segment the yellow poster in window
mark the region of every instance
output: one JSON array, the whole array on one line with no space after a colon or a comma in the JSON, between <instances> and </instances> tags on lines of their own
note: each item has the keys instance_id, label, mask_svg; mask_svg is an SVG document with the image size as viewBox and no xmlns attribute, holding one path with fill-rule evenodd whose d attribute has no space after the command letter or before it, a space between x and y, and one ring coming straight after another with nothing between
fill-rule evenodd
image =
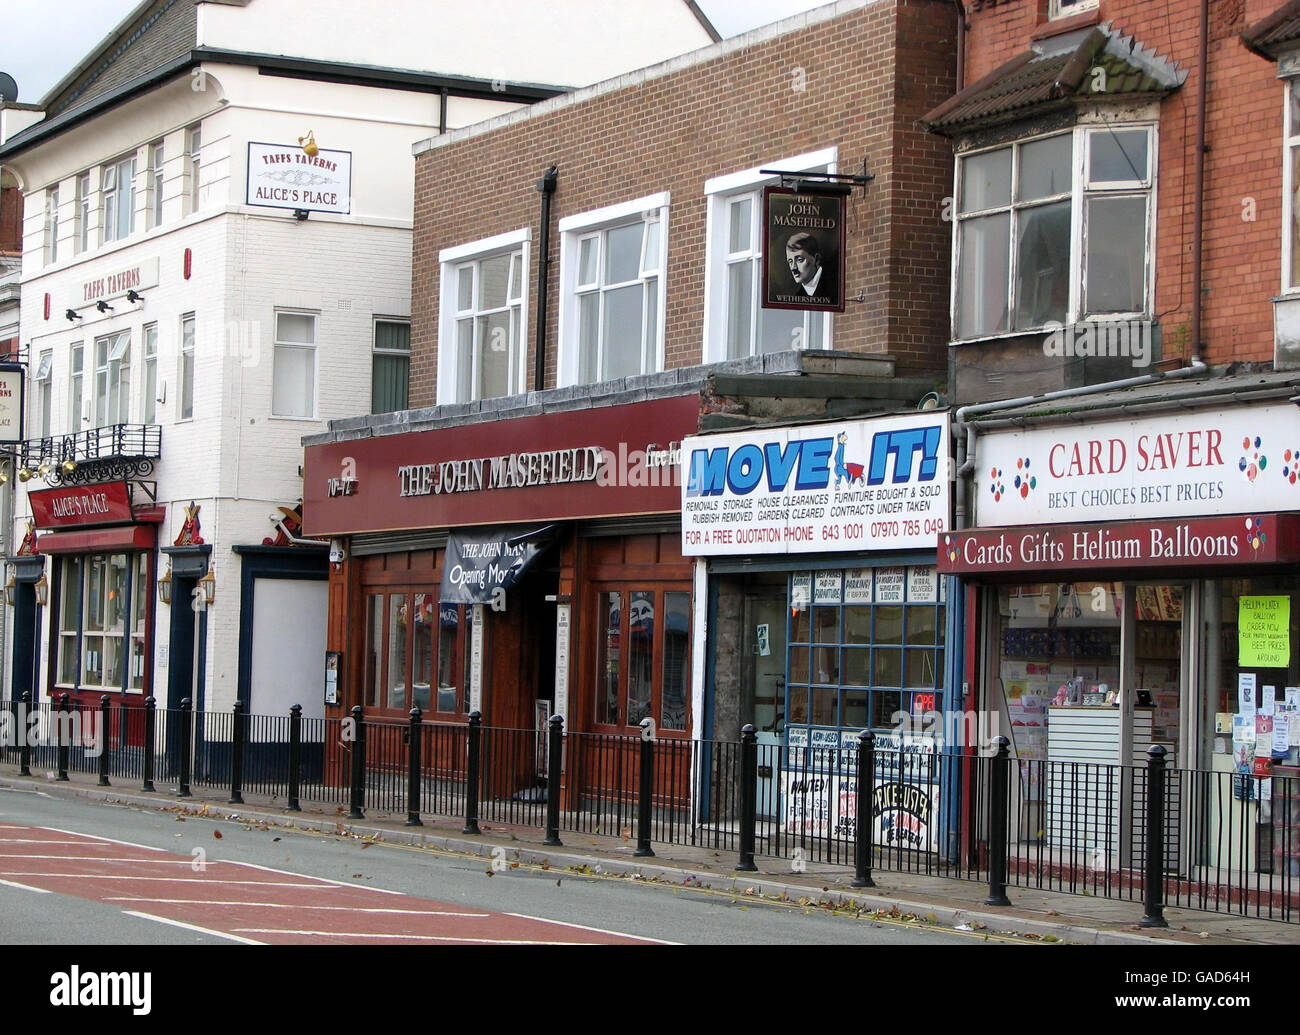
<instances>
[{"instance_id":1,"label":"yellow poster in window","mask_svg":"<svg viewBox=\"0 0 1300 1035\"><path fill-rule=\"evenodd\" d=\"M1238 616L1239 650L1239 666L1243 668L1284 668L1290 665L1290 598L1285 595L1245 596L1240 598Z\"/></svg>"}]
</instances>

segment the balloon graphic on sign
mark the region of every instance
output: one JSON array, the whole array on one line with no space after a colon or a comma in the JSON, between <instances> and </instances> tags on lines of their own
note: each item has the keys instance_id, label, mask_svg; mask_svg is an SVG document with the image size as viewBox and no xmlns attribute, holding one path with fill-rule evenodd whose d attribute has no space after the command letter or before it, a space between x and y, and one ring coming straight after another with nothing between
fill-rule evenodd
<instances>
[{"instance_id":1,"label":"balloon graphic on sign","mask_svg":"<svg viewBox=\"0 0 1300 1035\"><path fill-rule=\"evenodd\" d=\"M1247 437L1243 439L1243 455L1239 460L1239 468L1243 476L1248 482L1253 483L1261 472L1267 467L1267 457L1260 452L1262 445L1262 437L1256 436L1253 440Z\"/></svg>"}]
</instances>

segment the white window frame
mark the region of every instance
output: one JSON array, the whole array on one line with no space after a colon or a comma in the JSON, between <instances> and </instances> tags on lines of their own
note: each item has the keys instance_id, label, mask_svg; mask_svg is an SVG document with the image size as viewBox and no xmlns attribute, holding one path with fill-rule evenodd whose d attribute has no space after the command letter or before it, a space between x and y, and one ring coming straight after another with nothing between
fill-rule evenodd
<instances>
[{"instance_id":1,"label":"white window frame","mask_svg":"<svg viewBox=\"0 0 1300 1035\"><path fill-rule=\"evenodd\" d=\"M761 267L763 218L762 203L764 186L779 183L780 177L762 174L760 169L776 169L792 172L837 172L837 148L833 147L765 163L761 166L707 180L703 189L708 201L706 220L707 262L704 295L703 340L702 356L705 363L727 361L728 315L728 267L739 261L758 262L754 284L749 356L756 355L758 327L762 317L761 294L763 279ZM751 247L748 253L729 254L729 205L747 196L754 198L751 222ZM831 314L808 311L804 315L804 341L810 340L812 320L821 321L822 349L832 349L833 318Z\"/></svg>"},{"instance_id":2,"label":"white window frame","mask_svg":"<svg viewBox=\"0 0 1300 1035\"><path fill-rule=\"evenodd\" d=\"M157 399L158 341L158 322L143 325L142 329L141 396L141 423L148 425L157 424Z\"/></svg>"},{"instance_id":3,"label":"white window frame","mask_svg":"<svg viewBox=\"0 0 1300 1035\"><path fill-rule=\"evenodd\" d=\"M178 364L177 423L194 419L195 403L194 395L196 354L195 345L195 314L191 312L182 315L180 323L180 346L178 350Z\"/></svg>"},{"instance_id":4,"label":"white window frame","mask_svg":"<svg viewBox=\"0 0 1300 1035\"><path fill-rule=\"evenodd\" d=\"M202 123L190 126L186 130L186 193L188 214L198 213L200 206L200 185L202 134Z\"/></svg>"},{"instance_id":5,"label":"white window frame","mask_svg":"<svg viewBox=\"0 0 1300 1035\"><path fill-rule=\"evenodd\" d=\"M458 322L467 319L477 320L481 314L477 307L477 289L473 309L458 312L458 279L461 268L473 266L477 284L479 263L502 254L521 253L521 281L518 301L519 317L519 340L515 346L518 362L509 394L520 394L526 390L528 345L529 287L531 271L530 259L532 236L530 227L439 251L440 275L439 337L437 385L437 401L439 405L474 401L478 396L468 399L459 398L458 388L461 376L458 342ZM515 305L514 299L508 299L507 310Z\"/></svg>"},{"instance_id":6,"label":"white window frame","mask_svg":"<svg viewBox=\"0 0 1300 1035\"><path fill-rule=\"evenodd\" d=\"M1291 125L1292 95L1296 94L1297 114L1300 115L1300 78L1292 78L1284 81L1282 123L1283 127L1282 192L1283 207L1282 236L1281 293L1285 295L1300 295L1300 271L1294 279L1290 275L1296 257L1297 237L1300 237L1300 199L1296 194L1298 187L1292 161L1300 161L1300 118L1295 119L1296 125Z\"/></svg>"},{"instance_id":7,"label":"white window frame","mask_svg":"<svg viewBox=\"0 0 1300 1035\"><path fill-rule=\"evenodd\" d=\"M35 388L34 395L38 412L34 416L33 424L37 425L37 437L50 438L52 431L52 419L53 349L41 350L33 378Z\"/></svg>"},{"instance_id":8,"label":"white window frame","mask_svg":"<svg viewBox=\"0 0 1300 1035\"><path fill-rule=\"evenodd\" d=\"M85 411L85 346L83 340L70 344L69 390L69 433L76 433L80 431L83 423L89 419Z\"/></svg>"},{"instance_id":9,"label":"white window frame","mask_svg":"<svg viewBox=\"0 0 1300 1035\"><path fill-rule=\"evenodd\" d=\"M92 182L91 171L87 170L78 175L76 181L76 242L75 253L80 254L89 250L91 246L91 217L94 210L92 195Z\"/></svg>"},{"instance_id":10,"label":"white window frame","mask_svg":"<svg viewBox=\"0 0 1300 1035\"><path fill-rule=\"evenodd\" d=\"M96 338L94 342L95 388L93 422L95 427L109 427L130 422L130 365L131 336L129 329Z\"/></svg>"},{"instance_id":11,"label":"white window frame","mask_svg":"<svg viewBox=\"0 0 1300 1035\"><path fill-rule=\"evenodd\" d=\"M1099 4L1099 0L1049 0L1049 19L1054 20L1073 16L1088 11L1095 10Z\"/></svg>"},{"instance_id":12,"label":"white window frame","mask_svg":"<svg viewBox=\"0 0 1300 1035\"><path fill-rule=\"evenodd\" d=\"M166 157L165 152L165 140L159 139L150 145L148 154L149 168L149 228L153 229L163 224L163 201Z\"/></svg>"},{"instance_id":13,"label":"white window frame","mask_svg":"<svg viewBox=\"0 0 1300 1035\"><path fill-rule=\"evenodd\" d=\"M135 231L135 195L136 155L130 154L105 164L101 171L101 242L105 244L129 238ZM128 217L125 232L119 234L117 224L124 200L127 204ZM123 179L128 181L129 186L124 193ZM110 205L113 211L111 218L109 213Z\"/></svg>"},{"instance_id":14,"label":"white window frame","mask_svg":"<svg viewBox=\"0 0 1300 1035\"><path fill-rule=\"evenodd\" d=\"M1069 300L1064 324L1118 322L1152 318L1156 291L1155 248L1156 234L1159 131L1157 121L1146 118L1120 122L1104 119L1083 121L1069 130L1033 135L959 153L955 162L953 195L954 201L950 293L951 340L955 343L980 341L1043 332L1048 324L1015 328L1014 323L1016 304L1013 289L1017 282L1017 212L1040 206L1041 199L1030 202L1016 202L1020 148L1050 137L1072 135L1070 200L1071 208ZM1144 244L1144 305L1141 310L1090 314L1084 311L1086 260L1085 206L1090 196L1145 195L1147 199L1147 235ZM964 221L1005 211L1012 212L1008 235L1007 327L963 337L958 337L958 315L962 229ZM1148 141L1148 168L1145 182L1090 182L1087 174L1092 133L1146 130ZM1013 153L1009 202L991 208L962 213L961 189L963 164L971 158L1010 148ZM1059 202L1067 195L1051 196Z\"/></svg>"},{"instance_id":15,"label":"white window frame","mask_svg":"<svg viewBox=\"0 0 1300 1035\"><path fill-rule=\"evenodd\" d=\"M46 239L45 257L46 265L52 265L58 262L59 208L60 204L60 185L56 184L46 191L45 233Z\"/></svg>"},{"instance_id":16,"label":"white window frame","mask_svg":"<svg viewBox=\"0 0 1300 1035\"><path fill-rule=\"evenodd\" d=\"M320 315L318 311L290 308L276 308L274 312L273 332L274 336L271 390L270 416L274 419L312 421L317 420L320 379L318 350L319 346ZM283 414L275 412L275 358L282 349L302 350L310 352L312 365L312 377L310 407L310 414ZM312 343L290 342L282 342L279 337L279 319L280 315L289 315L310 317L312 321Z\"/></svg>"},{"instance_id":17,"label":"white window frame","mask_svg":"<svg viewBox=\"0 0 1300 1035\"><path fill-rule=\"evenodd\" d=\"M657 280L654 341L643 342L643 360L646 348L650 353L648 367L640 372L646 374L664 371L665 358L666 276L669 229L670 193L662 192L619 204L561 219L558 228L561 236L559 333L559 351L557 367L557 387L564 387L587 383L580 380L579 313L579 254L582 241L599 235L602 241L608 230L640 220L659 223L659 250L657 265L647 265L648 257L643 254L638 279L643 285L652 278ZM598 275L595 284L583 286L582 293L605 290L610 286L603 283L603 246L597 254Z\"/></svg>"}]
</instances>

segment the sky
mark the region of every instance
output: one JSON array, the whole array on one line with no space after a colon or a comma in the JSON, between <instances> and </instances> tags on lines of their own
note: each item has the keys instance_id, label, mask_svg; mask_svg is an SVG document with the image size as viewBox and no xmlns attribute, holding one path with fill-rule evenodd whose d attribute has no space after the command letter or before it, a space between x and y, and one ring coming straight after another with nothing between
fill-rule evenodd
<instances>
[{"instance_id":1,"label":"sky","mask_svg":"<svg viewBox=\"0 0 1300 1035\"><path fill-rule=\"evenodd\" d=\"M0 38L0 69L18 82L20 103L35 103L105 37L137 4L140 0L4 0L3 34ZM828 0L698 0L699 5L724 38L826 3Z\"/></svg>"}]
</instances>

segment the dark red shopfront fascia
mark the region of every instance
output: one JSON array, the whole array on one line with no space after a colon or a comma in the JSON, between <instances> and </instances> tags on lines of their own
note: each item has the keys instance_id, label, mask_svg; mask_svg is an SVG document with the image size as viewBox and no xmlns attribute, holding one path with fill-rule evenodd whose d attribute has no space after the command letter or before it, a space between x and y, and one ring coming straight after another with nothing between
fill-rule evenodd
<instances>
[{"instance_id":1,"label":"dark red shopfront fascia","mask_svg":"<svg viewBox=\"0 0 1300 1035\"><path fill-rule=\"evenodd\" d=\"M501 420L307 447L304 455L304 535L346 535L365 532L672 513L679 511L681 490L674 472L681 439L697 430L700 397L695 395Z\"/></svg>"},{"instance_id":2,"label":"dark red shopfront fascia","mask_svg":"<svg viewBox=\"0 0 1300 1035\"><path fill-rule=\"evenodd\" d=\"M1082 572L1104 569L1113 571L1190 570L1203 568L1232 569L1300 561L1300 514L1274 514L1063 525L986 528L940 534L938 538L938 569L941 574L995 576L1001 575Z\"/></svg>"},{"instance_id":3,"label":"dark red shopfront fascia","mask_svg":"<svg viewBox=\"0 0 1300 1035\"><path fill-rule=\"evenodd\" d=\"M128 487L125 482L108 482L81 486L70 486L34 491L29 494L34 522L37 528L81 527L124 523L136 520L132 508Z\"/></svg>"}]
</instances>

